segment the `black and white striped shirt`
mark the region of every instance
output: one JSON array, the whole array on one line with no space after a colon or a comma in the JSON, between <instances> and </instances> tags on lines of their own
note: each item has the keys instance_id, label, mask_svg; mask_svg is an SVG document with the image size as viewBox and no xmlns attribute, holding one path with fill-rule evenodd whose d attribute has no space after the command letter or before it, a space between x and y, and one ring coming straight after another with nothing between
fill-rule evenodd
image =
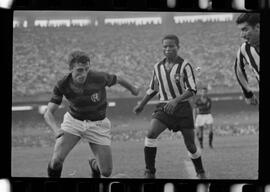
<instances>
[{"instance_id":1,"label":"black and white striped shirt","mask_svg":"<svg viewBox=\"0 0 270 192\"><path fill-rule=\"evenodd\" d=\"M253 94L251 90L248 86L248 78L245 70L245 66L248 65L249 65L254 73L257 80L259 82L260 77L259 73L260 67L260 56L257 50L249 44L247 43L243 43L237 53L237 59L236 57L234 68L237 80L239 83L246 98L248 98L252 97Z\"/></svg>"},{"instance_id":2,"label":"black and white striped shirt","mask_svg":"<svg viewBox=\"0 0 270 192\"><path fill-rule=\"evenodd\" d=\"M186 61L180 57L178 56L176 60L176 62L173 66L170 71L166 71L165 64L166 58L165 58L156 64L155 64L152 78L150 84L149 88L146 93L146 94L150 95L154 95L158 93L159 93L159 100L162 101L168 101L177 97L183 94L187 89L193 91L195 94L197 91L197 87L196 85L194 73L191 64Z\"/></svg>"}]
</instances>

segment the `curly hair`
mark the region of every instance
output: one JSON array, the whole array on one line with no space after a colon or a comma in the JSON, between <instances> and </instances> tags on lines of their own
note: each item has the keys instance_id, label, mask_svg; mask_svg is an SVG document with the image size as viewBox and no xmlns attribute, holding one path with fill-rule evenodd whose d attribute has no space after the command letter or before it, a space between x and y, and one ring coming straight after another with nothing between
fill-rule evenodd
<instances>
[{"instance_id":1,"label":"curly hair","mask_svg":"<svg viewBox=\"0 0 270 192\"><path fill-rule=\"evenodd\" d=\"M178 48L179 46L179 40L177 36L173 34L169 34L165 36L164 36L162 40L162 42L167 39L174 40Z\"/></svg>"},{"instance_id":2,"label":"curly hair","mask_svg":"<svg viewBox=\"0 0 270 192\"><path fill-rule=\"evenodd\" d=\"M87 64L89 62L90 64L90 59L88 55L84 52L79 50L75 50L77 51L72 51L74 52L70 53L68 60L68 64L70 69L72 69L75 62L76 63L80 63Z\"/></svg>"},{"instance_id":3,"label":"curly hair","mask_svg":"<svg viewBox=\"0 0 270 192\"><path fill-rule=\"evenodd\" d=\"M247 24L254 27L256 24L260 23L260 14L258 13L242 13L241 16L240 14L236 20L236 24L240 24L245 22L249 23Z\"/></svg>"}]
</instances>

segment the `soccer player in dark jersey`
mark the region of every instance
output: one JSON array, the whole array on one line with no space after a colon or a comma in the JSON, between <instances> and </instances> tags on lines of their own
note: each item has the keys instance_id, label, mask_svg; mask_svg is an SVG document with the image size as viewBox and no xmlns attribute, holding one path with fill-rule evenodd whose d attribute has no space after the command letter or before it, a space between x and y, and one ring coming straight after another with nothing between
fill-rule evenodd
<instances>
[{"instance_id":1,"label":"soccer player in dark jersey","mask_svg":"<svg viewBox=\"0 0 270 192\"><path fill-rule=\"evenodd\" d=\"M209 131L209 147L212 148L213 148L212 141L213 143L213 118L211 113L211 109L212 103L210 98L208 97L207 92L207 88L204 87L202 90L202 93L200 97L196 99L195 104L195 114L196 118L195 122L195 126L197 130L197 135L201 148L203 148L203 132L204 128L208 129Z\"/></svg>"},{"instance_id":2,"label":"soccer player in dark jersey","mask_svg":"<svg viewBox=\"0 0 270 192\"><path fill-rule=\"evenodd\" d=\"M238 27L241 31L241 36L245 41L241 46L237 53L237 56L234 67L237 80L241 87L247 104L257 105L259 101L255 95L252 91L248 86L248 78L245 69L246 66L249 66L253 71L259 84L260 74L259 76L260 64L260 17L259 13L243 13L237 18L236 23Z\"/></svg>"},{"instance_id":3,"label":"soccer player in dark jersey","mask_svg":"<svg viewBox=\"0 0 270 192\"><path fill-rule=\"evenodd\" d=\"M160 102L152 115L151 126L145 138L145 145L144 149L146 169L145 174L145 178L155 178L156 169L155 166L155 161L157 150L157 137L167 128L175 132L181 131L190 157L195 167L198 178L205 179L206 177L205 171L202 164L200 149L196 147L195 142L194 125L192 109L191 105L188 100L191 97L196 94L196 83L192 65L178 55L179 45L179 38L175 35L167 35L162 40L163 53L166 57L156 64L155 63L152 79L149 88L141 102L133 109L136 114L140 113L149 100L153 98L158 93Z\"/></svg>"},{"instance_id":4,"label":"soccer player in dark jersey","mask_svg":"<svg viewBox=\"0 0 270 192\"><path fill-rule=\"evenodd\" d=\"M107 101L106 94L106 87L110 87L116 84L119 84L129 90L134 95L138 95L138 89L130 84L121 77L103 72L98 72L90 70L90 59L87 54L81 51L75 51L70 54L68 63L70 72L60 80L58 81L53 90L53 94L44 115L45 120L55 134L56 140L52 157L48 165L48 177L60 177L65 158L80 139L85 139L89 144L95 158L89 160L92 176L98 178L102 176L109 177L112 171L112 157L110 143L111 145L111 125L110 121L106 116ZM59 127L55 117L55 113L62 101L63 97L65 97L69 105L69 110L65 113L63 121Z\"/></svg>"}]
</instances>

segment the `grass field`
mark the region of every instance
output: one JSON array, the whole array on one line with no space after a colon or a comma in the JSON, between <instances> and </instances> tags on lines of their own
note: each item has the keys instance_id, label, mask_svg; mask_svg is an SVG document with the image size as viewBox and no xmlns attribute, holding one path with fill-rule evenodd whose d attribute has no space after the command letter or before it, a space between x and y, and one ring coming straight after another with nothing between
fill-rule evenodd
<instances>
[{"instance_id":1,"label":"grass field","mask_svg":"<svg viewBox=\"0 0 270 192\"><path fill-rule=\"evenodd\" d=\"M246 114L242 113L244 117L233 115L228 116L224 115L215 117L215 128L214 149L207 148L207 135L205 135L205 147L202 152L204 164L210 179L258 179L258 153L259 149L258 142L259 140L257 122L258 124L258 113ZM22 123L14 123L12 129L12 160L11 165L13 177L47 177L46 169L53 149L53 139L52 135L44 123L29 122L28 124ZM113 137L112 148L114 169L112 175L122 173L127 175L132 178L142 178L144 169L143 141L147 128L149 128L149 119L112 119L113 128L112 131ZM159 138L157 158L156 157L157 178L182 179L194 179L195 174L194 169L188 157L181 135L165 131ZM62 177L81 178L90 178L90 171L87 160L92 154L87 143L81 142L70 153L65 162Z\"/></svg>"},{"instance_id":2,"label":"grass field","mask_svg":"<svg viewBox=\"0 0 270 192\"><path fill-rule=\"evenodd\" d=\"M258 135L246 136L219 136L215 138L215 149L204 148L203 152L203 160L210 179L258 179ZM194 174L182 140L174 138L173 140L167 139L160 140L156 162L157 166L157 178L163 178L186 179L194 179ZM12 149L12 176L21 177L46 177L46 167L52 151L52 147L18 147ZM135 141L125 142L127 141L117 141L112 144L114 166L113 175L120 173L124 173L133 178L142 178L144 166L143 147L143 142ZM91 153L87 143L81 143L77 145L67 158L64 166L63 177L82 177L80 178L90 177L90 171L87 162L87 158Z\"/></svg>"}]
</instances>

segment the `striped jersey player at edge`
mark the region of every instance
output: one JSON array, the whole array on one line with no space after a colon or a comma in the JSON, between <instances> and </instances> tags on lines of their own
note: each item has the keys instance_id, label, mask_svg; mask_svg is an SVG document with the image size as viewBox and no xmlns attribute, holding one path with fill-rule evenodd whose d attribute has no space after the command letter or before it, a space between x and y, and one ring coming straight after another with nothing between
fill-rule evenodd
<instances>
[{"instance_id":1,"label":"striped jersey player at edge","mask_svg":"<svg viewBox=\"0 0 270 192\"><path fill-rule=\"evenodd\" d=\"M243 13L237 18L236 23L241 32L241 37L245 42L241 46L237 53L237 57L235 63L234 68L237 80L241 88L247 104L253 105L257 105L259 102L256 96L253 92L249 87L247 73L246 75L245 67L248 66L252 69L259 84L260 74L259 76L260 64L260 17L259 13Z\"/></svg>"},{"instance_id":2,"label":"striped jersey player at edge","mask_svg":"<svg viewBox=\"0 0 270 192\"><path fill-rule=\"evenodd\" d=\"M140 113L149 100L150 100L157 94L159 94L159 102L153 114L152 113L151 127L145 138L145 144L144 151L146 168L144 174L145 178L156 178L156 169L155 162L157 150L157 137L167 128L175 132L181 131L184 139L188 154L194 164L198 179L205 179L206 177L202 162L200 149L196 147L195 142L194 125L192 109L191 105L188 100L191 97L197 93L194 73L191 64L179 56L178 57L179 43L179 38L175 35L170 34L165 36L162 40L163 53L166 57L154 65L154 70L150 86L141 102L133 109L136 114Z\"/></svg>"},{"instance_id":3,"label":"striped jersey player at edge","mask_svg":"<svg viewBox=\"0 0 270 192\"><path fill-rule=\"evenodd\" d=\"M106 116L107 101L106 94L106 87L110 87L114 85L119 84L129 90L134 95L138 95L138 89L119 76L103 72L99 72L90 70L90 59L86 53L82 51L75 51L70 54L68 63L70 72L60 80L57 83L53 90L53 94L46 111L44 115L45 120L55 134L56 139L52 157L48 165L48 176L57 178L61 176L63 164L66 157L81 138L87 141L95 157L89 160L92 177L97 178L110 176L113 168L112 161L111 146L111 125L110 121ZM55 113L62 101L63 96L67 99L69 106L69 110L65 113L62 124L59 126L55 117Z\"/></svg>"}]
</instances>

